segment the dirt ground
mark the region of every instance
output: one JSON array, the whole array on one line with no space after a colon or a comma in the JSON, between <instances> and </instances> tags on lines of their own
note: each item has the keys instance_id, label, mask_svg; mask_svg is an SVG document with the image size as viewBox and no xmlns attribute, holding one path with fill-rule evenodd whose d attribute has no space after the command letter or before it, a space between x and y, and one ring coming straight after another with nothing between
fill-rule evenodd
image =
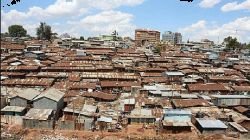
<instances>
[{"instance_id":1,"label":"dirt ground","mask_svg":"<svg viewBox=\"0 0 250 140\"><path fill-rule=\"evenodd\" d=\"M24 129L20 126L11 126L5 127L3 131L10 134L16 138L18 139L29 140L46 140L44 139L63 140L71 139L78 140L112 140L237 140L235 139L226 137L223 135L202 135L198 134L195 130L192 130L192 132L186 132L174 134L172 133L167 134L165 133L163 134L161 133L157 135L155 131L152 129L142 129L142 125L131 125L127 128L120 132L112 132L102 131L104 132L97 131L93 132L89 131L82 131L60 130L54 130Z\"/></svg>"}]
</instances>

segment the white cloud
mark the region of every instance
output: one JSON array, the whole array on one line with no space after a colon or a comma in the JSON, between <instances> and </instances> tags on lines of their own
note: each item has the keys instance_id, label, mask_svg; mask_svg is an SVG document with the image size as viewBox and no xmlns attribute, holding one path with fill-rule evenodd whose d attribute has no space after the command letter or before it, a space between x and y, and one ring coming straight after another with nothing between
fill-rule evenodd
<instances>
[{"instance_id":1,"label":"white cloud","mask_svg":"<svg viewBox=\"0 0 250 140\"><path fill-rule=\"evenodd\" d=\"M72 1L64 0L56 0L53 4L49 5L45 8L34 6L29 8L27 12L21 12L16 10L12 10L8 12L1 11L1 31L6 32L9 25L15 24L19 24L29 28L27 30L30 35L35 35L33 30L27 25L36 25L41 21L45 21L62 22L66 20L73 20L78 23L79 21L76 20L85 15L86 16L85 20L81 21L84 25L88 27L89 34L95 33L103 31L105 33L113 29L121 28L121 32L125 31L124 27L129 29L135 26L131 22L133 15L119 12L114 12L113 10L122 6L133 6L138 5L144 2L144 0L70 0ZM52 29L56 29L54 30L60 32L63 30L67 30L67 28L71 28L67 31L80 31L75 29L64 23L63 26L52 25ZM93 9L95 9L102 12L93 16L89 15ZM105 21L98 20L94 23L96 19L92 18L99 18ZM100 16L106 16L106 19ZM88 24L92 24L93 22L93 27ZM116 25L115 23L120 24L122 25ZM121 16L122 18L117 17Z\"/></svg>"},{"instance_id":2,"label":"white cloud","mask_svg":"<svg viewBox=\"0 0 250 140\"><path fill-rule=\"evenodd\" d=\"M117 33L118 31L119 35L128 36L132 36L136 27L134 24L132 24L133 15L130 14L117 11L111 11L104 11L95 15L91 15L86 17L79 21L70 21L67 23L72 25L71 31L74 32L78 32L84 30L92 35L106 34L110 34L112 31L117 30Z\"/></svg>"},{"instance_id":3,"label":"white cloud","mask_svg":"<svg viewBox=\"0 0 250 140\"><path fill-rule=\"evenodd\" d=\"M221 25L214 26L212 22L212 24L208 24L207 21L203 20L199 21L196 23L186 27L182 28L179 29L180 32L183 33L185 39L190 38L191 40L198 41L201 39L207 38L215 41L216 42L218 41L218 37L219 37L221 42L225 37L229 36L233 36L238 38L239 41L244 42L249 42L250 30L250 17L243 17L241 18L235 19L235 20L225 24ZM237 34L236 32L237 29Z\"/></svg>"},{"instance_id":4,"label":"white cloud","mask_svg":"<svg viewBox=\"0 0 250 140\"><path fill-rule=\"evenodd\" d=\"M229 3L228 3L221 7L221 10L224 12L234 11L239 10L250 10L250 0L245 0L245 1L241 3L235 2L237 1Z\"/></svg>"},{"instance_id":5,"label":"white cloud","mask_svg":"<svg viewBox=\"0 0 250 140\"><path fill-rule=\"evenodd\" d=\"M106 10L110 10L118 8L122 6L134 6L140 4L144 2L144 0L70 0L72 1L64 0L56 0L56 2L43 9L39 7L35 6L29 8L28 12L19 12L26 16L36 18L56 18L61 17L83 15L87 13L90 9Z\"/></svg>"},{"instance_id":6,"label":"white cloud","mask_svg":"<svg viewBox=\"0 0 250 140\"><path fill-rule=\"evenodd\" d=\"M217 4L221 2L221 0L202 0L199 4L200 7L205 8L211 8L215 6Z\"/></svg>"},{"instance_id":7,"label":"white cloud","mask_svg":"<svg viewBox=\"0 0 250 140\"><path fill-rule=\"evenodd\" d=\"M202 20L198 21L198 22L191 25L182 29L184 32L193 32L197 30L205 28L206 24L206 21L205 20Z\"/></svg>"}]
</instances>

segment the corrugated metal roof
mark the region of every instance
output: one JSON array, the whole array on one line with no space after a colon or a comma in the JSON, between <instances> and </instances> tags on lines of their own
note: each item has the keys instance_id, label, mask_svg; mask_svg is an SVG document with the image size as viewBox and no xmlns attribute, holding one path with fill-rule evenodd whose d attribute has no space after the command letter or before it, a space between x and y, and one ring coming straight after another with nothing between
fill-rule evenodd
<instances>
[{"instance_id":1,"label":"corrugated metal roof","mask_svg":"<svg viewBox=\"0 0 250 140\"><path fill-rule=\"evenodd\" d=\"M37 109L31 108L27 113L25 116L26 119L30 119L41 120L47 120L50 115L51 115L53 110L51 109Z\"/></svg>"},{"instance_id":2,"label":"corrugated metal roof","mask_svg":"<svg viewBox=\"0 0 250 140\"><path fill-rule=\"evenodd\" d=\"M136 116L152 116L152 110L150 109L135 109L131 111L131 115Z\"/></svg>"},{"instance_id":3,"label":"corrugated metal roof","mask_svg":"<svg viewBox=\"0 0 250 140\"><path fill-rule=\"evenodd\" d=\"M132 99L126 99L124 100L124 104L135 104L135 98L130 98Z\"/></svg>"},{"instance_id":4,"label":"corrugated metal roof","mask_svg":"<svg viewBox=\"0 0 250 140\"><path fill-rule=\"evenodd\" d=\"M31 88L27 88L23 90L18 92L17 94L16 92L16 95L10 98L18 97L25 98L23 99L31 100L35 98L36 97L41 94L41 92L35 89Z\"/></svg>"},{"instance_id":5,"label":"corrugated metal roof","mask_svg":"<svg viewBox=\"0 0 250 140\"><path fill-rule=\"evenodd\" d=\"M42 94L41 94L34 99L35 100L45 97L55 101L58 102L62 97L63 99L63 97L65 93L60 91L60 90L53 88L51 88L47 90Z\"/></svg>"},{"instance_id":6,"label":"corrugated metal roof","mask_svg":"<svg viewBox=\"0 0 250 140\"><path fill-rule=\"evenodd\" d=\"M97 121L111 123L112 122L112 118L110 117L101 116L101 117L97 119Z\"/></svg>"},{"instance_id":7,"label":"corrugated metal roof","mask_svg":"<svg viewBox=\"0 0 250 140\"><path fill-rule=\"evenodd\" d=\"M181 72L175 71L169 71L171 72L166 72L164 73L168 76L183 76L185 75Z\"/></svg>"},{"instance_id":8,"label":"corrugated metal roof","mask_svg":"<svg viewBox=\"0 0 250 140\"><path fill-rule=\"evenodd\" d=\"M248 133L248 130L247 130L243 127L235 122L229 122L229 124L240 132L243 133Z\"/></svg>"},{"instance_id":9,"label":"corrugated metal roof","mask_svg":"<svg viewBox=\"0 0 250 140\"><path fill-rule=\"evenodd\" d=\"M181 98L198 98L198 96L194 94L180 94Z\"/></svg>"},{"instance_id":10,"label":"corrugated metal roof","mask_svg":"<svg viewBox=\"0 0 250 140\"><path fill-rule=\"evenodd\" d=\"M2 110L1 108L1 112L22 112L25 108L26 107L14 106L5 106Z\"/></svg>"},{"instance_id":11,"label":"corrugated metal roof","mask_svg":"<svg viewBox=\"0 0 250 140\"><path fill-rule=\"evenodd\" d=\"M164 114L173 114L186 115L191 115L192 114L190 110L174 109L166 109L165 111L164 109Z\"/></svg>"},{"instance_id":12,"label":"corrugated metal roof","mask_svg":"<svg viewBox=\"0 0 250 140\"><path fill-rule=\"evenodd\" d=\"M250 99L250 96L244 95L212 95L212 97L217 98L221 98L225 99L226 98L234 99L245 98L243 99L248 98Z\"/></svg>"},{"instance_id":13,"label":"corrugated metal roof","mask_svg":"<svg viewBox=\"0 0 250 140\"><path fill-rule=\"evenodd\" d=\"M206 100L210 100L212 99L208 96L204 95L197 95L201 98Z\"/></svg>"},{"instance_id":14,"label":"corrugated metal roof","mask_svg":"<svg viewBox=\"0 0 250 140\"><path fill-rule=\"evenodd\" d=\"M218 120L204 119L202 119L196 118L197 122L201 125L202 128L219 128L224 129L228 128L222 121Z\"/></svg>"},{"instance_id":15,"label":"corrugated metal roof","mask_svg":"<svg viewBox=\"0 0 250 140\"><path fill-rule=\"evenodd\" d=\"M97 106L90 105L84 104L82 111L91 112L96 112L97 108Z\"/></svg>"}]
</instances>

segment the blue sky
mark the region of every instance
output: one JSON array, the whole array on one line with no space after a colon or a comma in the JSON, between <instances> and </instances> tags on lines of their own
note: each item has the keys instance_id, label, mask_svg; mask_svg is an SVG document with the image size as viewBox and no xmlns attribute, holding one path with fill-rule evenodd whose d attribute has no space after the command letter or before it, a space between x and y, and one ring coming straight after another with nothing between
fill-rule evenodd
<instances>
[{"instance_id":1,"label":"blue sky","mask_svg":"<svg viewBox=\"0 0 250 140\"><path fill-rule=\"evenodd\" d=\"M97 36L101 34L110 34L113 30L117 30L120 35L134 37L134 30L137 28L146 28L160 30L162 33L169 30L183 33L184 41L188 39L198 41L201 39L206 38L216 41L222 41L223 38L229 35L237 37L242 42L250 42L250 0L195 0L191 3L187 2L182 2L178 0L21 0L21 2L9 7L5 5L11 1L9 0L1 0L1 4L5 6L1 8L1 31L6 32L9 25L16 24L20 24L24 26L30 35L35 35L35 29L39 24L40 21L44 21L48 24L51 25L53 30L59 34L68 33L73 36L86 36Z\"/></svg>"}]
</instances>

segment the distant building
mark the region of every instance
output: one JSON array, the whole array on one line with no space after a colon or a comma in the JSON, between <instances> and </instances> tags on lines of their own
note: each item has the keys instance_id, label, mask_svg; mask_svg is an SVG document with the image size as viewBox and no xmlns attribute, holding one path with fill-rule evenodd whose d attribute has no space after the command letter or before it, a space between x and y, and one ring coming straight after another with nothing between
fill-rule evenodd
<instances>
[{"instance_id":1,"label":"distant building","mask_svg":"<svg viewBox=\"0 0 250 140\"><path fill-rule=\"evenodd\" d=\"M151 44L155 44L160 42L160 32L155 30L154 30L138 29L136 30L135 31L135 43L136 47L139 47Z\"/></svg>"},{"instance_id":2,"label":"distant building","mask_svg":"<svg viewBox=\"0 0 250 140\"><path fill-rule=\"evenodd\" d=\"M182 43L182 37L181 33L176 32L176 33L169 31L165 32L162 36L162 40L165 42L170 42L170 43L175 45L178 44Z\"/></svg>"},{"instance_id":3,"label":"distant building","mask_svg":"<svg viewBox=\"0 0 250 140\"><path fill-rule=\"evenodd\" d=\"M162 40L165 42L171 42L169 43L174 44L175 38L175 34L173 33L174 32L169 31L165 32L162 36Z\"/></svg>"},{"instance_id":4,"label":"distant building","mask_svg":"<svg viewBox=\"0 0 250 140\"><path fill-rule=\"evenodd\" d=\"M201 42L206 43L206 45L210 46L214 45L214 42L207 39L201 39Z\"/></svg>"},{"instance_id":5,"label":"distant building","mask_svg":"<svg viewBox=\"0 0 250 140\"><path fill-rule=\"evenodd\" d=\"M181 33L176 32L175 35L175 37L174 42L175 40L174 44L178 44L182 43L182 37Z\"/></svg>"},{"instance_id":6,"label":"distant building","mask_svg":"<svg viewBox=\"0 0 250 140\"><path fill-rule=\"evenodd\" d=\"M106 41L115 41L115 36L113 35L101 35L99 38L99 40ZM121 41L122 39L122 37L118 36L116 38L117 42L118 40Z\"/></svg>"}]
</instances>

